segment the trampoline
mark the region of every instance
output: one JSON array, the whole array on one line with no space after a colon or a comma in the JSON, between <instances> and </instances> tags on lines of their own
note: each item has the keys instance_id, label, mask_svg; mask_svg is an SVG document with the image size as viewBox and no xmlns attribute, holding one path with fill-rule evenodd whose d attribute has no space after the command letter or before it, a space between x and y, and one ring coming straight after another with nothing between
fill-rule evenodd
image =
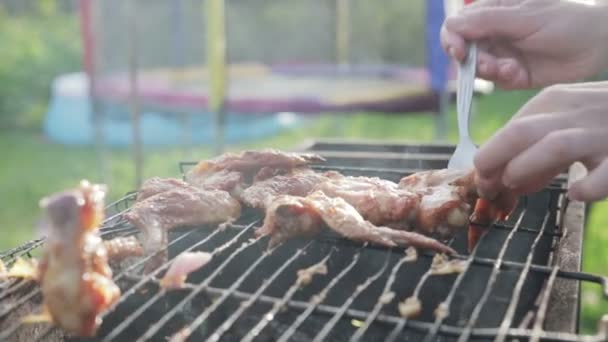
<instances>
[{"instance_id":1,"label":"trampoline","mask_svg":"<svg viewBox=\"0 0 608 342\"><path fill-rule=\"evenodd\" d=\"M309 65L300 64L284 65L243 64L229 66L226 96L226 107L228 111L236 113L271 113L287 111L305 113L366 111L385 112L404 112L423 109L433 109L427 98L430 87L428 74L425 69L402 66L376 65L369 66ZM180 108L203 108L208 105L209 81L207 70L203 68L189 68L191 69L145 71L139 74L138 97L144 103ZM128 77L118 74L99 80L99 97L111 101L128 101L129 88Z\"/></svg>"},{"instance_id":2,"label":"trampoline","mask_svg":"<svg viewBox=\"0 0 608 342\"><path fill-rule=\"evenodd\" d=\"M59 77L53 85L51 103L45 122L45 132L54 141L70 144L95 144L103 156L103 145L132 146L140 174L143 146L154 145L210 144L220 154L225 143L238 143L268 137L296 127L302 127L320 114L370 112L405 114L409 112L426 112L434 115L439 139L446 136L444 108L454 91L455 72L439 44L439 31L445 15L445 0L416 0L405 4L400 0L383 0L379 2L364 0L295 0L274 2L263 0L148 0L144 2L113 0L79 0L83 50L83 71ZM491 84L479 82L476 91L485 93L492 90Z\"/></svg>"}]
</instances>

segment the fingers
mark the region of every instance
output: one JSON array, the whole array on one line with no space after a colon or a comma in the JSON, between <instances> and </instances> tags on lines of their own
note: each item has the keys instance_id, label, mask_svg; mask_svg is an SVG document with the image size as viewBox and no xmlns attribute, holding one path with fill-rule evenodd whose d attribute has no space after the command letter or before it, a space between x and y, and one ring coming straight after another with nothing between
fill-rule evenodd
<instances>
[{"instance_id":1,"label":"fingers","mask_svg":"<svg viewBox=\"0 0 608 342\"><path fill-rule=\"evenodd\" d=\"M445 25L443 25L440 32L440 39L441 45L444 50L450 57L458 61L462 61L465 57L466 43L462 37L446 29Z\"/></svg>"},{"instance_id":2,"label":"fingers","mask_svg":"<svg viewBox=\"0 0 608 342\"><path fill-rule=\"evenodd\" d=\"M495 6L479 4L476 6L471 6L464 9L459 14L450 17L445 20L445 28L450 31L460 36L467 41L476 41L482 39L500 37L515 40L523 37L529 31L528 27L531 22L527 20L525 12L521 10L519 6Z\"/></svg>"},{"instance_id":3,"label":"fingers","mask_svg":"<svg viewBox=\"0 0 608 342\"><path fill-rule=\"evenodd\" d=\"M594 169L584 178L572 184L568 193L569 197L574 200L588 202L600 200L608 196L608 159L605 159L598 167Z\"/></svg>"},{"instance_id":4,"label":"fingers","mask_svg":"<svg viewBox=\"0 0 608 342\"><path fill-rule=\"evenodd\" d=\"M570 127L571 118L567 115L563 114L539 114L534 116L524 117L509 123L495 134L493 138L480 147L474 158L474 165L481 178L487 178L495 174L506 165L509 161L549 133L566 127Z\"/></svg>"},{"instance_id":5,"label":"fingers","mask_svg":"<svg viewBox=\"0 0 608 342\"><path fill-rule=\"evenodd\" d=\"M524 65L514 58L505 58L497 61L497 74L494 81L496 82L498 86L506 90L526 88L531 84L528 72Z\"/></svg>"},{"instance_id":6,"label":"fingers","mask_svg":"<svg viewBox=\"0 0 608 342\"><path fill-rule=\"evenodd\" d=\"M532 175L536 175L550 173L555 170L560 170L576 161L586 158L588 156L603 152L608 141L604 132L598 131L592 131L581 128L573 128L564 130L556 131L550 133L544 137L510 161L505 169L503 177L503 183L510 188L515 188L525 184L526 180Z\"/></svg>"}]
</instances>

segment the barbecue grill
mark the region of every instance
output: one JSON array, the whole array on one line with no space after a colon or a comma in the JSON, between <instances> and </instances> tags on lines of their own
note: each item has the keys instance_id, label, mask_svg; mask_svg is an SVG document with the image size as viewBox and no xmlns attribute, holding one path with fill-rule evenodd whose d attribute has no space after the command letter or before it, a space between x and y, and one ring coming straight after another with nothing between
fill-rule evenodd
<instances>
[{"instance_id":1,"label":"barbecue grill","mask_svg":"<svg viewBox=\"0 0 608 342\"><path fill-rule=\"evenodd\" d=\"M472 253L466 253L466 233L459 234L449 242L465 263L463 272L436 276L429 271L434 253L420 251L415 261L410 260L401 248L388 249L347 241L328 231L312 239L293 239L271 251L267 249L268 237L256 238L253 233L263 218L255 212L245 212L239 220L220 230L209 226L170 231L169 258L174 258L179 252L200 250L214 253L211 263L190 275L184 289L166 292L160 290L157 278L169 267L167 263L150 275L142 276L140 271L146 258L115 266L115 280L122 290L121 300L105 314L96 341L184 340L237 341L503 341L605 341L608 333L608 316L599 321L597 334L585 336L577 334L581 282L591 282L608 289L606 278L580 272L582 237L585 213L584 204L567 200L565 193L566 185L581 174L581 169L574 166L542 191L524 198L509 219L492 225ZM455 146L374 143L367 141L316 140L299 148L317 153L328 159L326 164L314 166L319 170L336 170L348 175L376 176L394 181L415 171L445 167ZM19 317L37 310L41 299L38 287L27 281L10 281L0 285L0 340L73 340L59 329L43 324L19 324ZM101 231L104 238L133 235L138 232L121 217L134 201L134 192L107 207L107 217ZM0 254L3 261L9 263L19 256L31 256L42 244L43 240L36 240ZM422 308L419 316L407 319L399 315L399 303L411 297L419 298ZM325 264L327 272L313 273L310 283L299 280L298 271ZM183 161L180 165L182 174L196 163Z\"/></svg>"}]
</instances>

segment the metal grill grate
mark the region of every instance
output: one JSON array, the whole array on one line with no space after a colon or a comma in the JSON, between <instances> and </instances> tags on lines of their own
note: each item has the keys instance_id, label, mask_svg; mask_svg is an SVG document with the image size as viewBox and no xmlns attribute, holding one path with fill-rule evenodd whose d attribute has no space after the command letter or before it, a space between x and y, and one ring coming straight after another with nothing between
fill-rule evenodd
<instances>
[{"instance_id":1,"label":"metal grill grate","mask_svg":"<svg viewBox=\"0 0 608 342\"><path fill-rule=\"evenodd\" d=\"M410 261L401 249L384 249L346 241L329 232L311 240L293 239L271 251L266 250L267 238L253 238L262 217L253 212L247 212L235 223L222 230L205 227L170 232L170 259L183 251L200 250L213 253L214 257L210 263L190 276L184 289L167 293L160 290L156 277L168 268L168 262L147 277L138 274L147 257L115 271L115 279L123 291L120 301L109 310L96 340L107 341L166 340L171 337L187 337L191 340L230 341L340 341L344 340L387 341L475 341L515 339L557 341L604 341L607 325L603 323L597 335L586 336L547 327L570 326L576 319L580 282L593 282L608 290L608 284L605 278L569 269L559 262L559 253L567 236L566 226L569 204L564 194L568 175L562 175L543 191L525 198L508 221L494 224L470 256L466 252L466 236L458 235L449 244L460 253L457 257L467 261L464 272L450 275L433 275L429 269L434 254L421 252L416 261ZM316 143L306 148L326 156L328 164L316 168L337 170L345 174L376 176L397 181L404 175L423 169L444 167L452 147L358 144ZM40 300L40 291L26 280L0 284L0 340L51 340L65 337L58 329L42 325L19 325L16 317L35 308L31 303ZM102 232L104 238L137 234L135 229L122 220L121 214L128 209L135 195L131 194L107 207L111 215L105 222ZM419 298L422 304L421 314L413 320L399 316L398 303L412 296ZM26 256L42 244L40 239L0 254L3 261L10 262L18 256ZM321 263L327 265L327 274L317 274L308 285L298 281L297 271ZM441 303L450 315L436 317L434 312ZM554 298L562 289L576 289L566 297ZM181 163L182 171L195 163Z\"/></svg>"}]
</instances>

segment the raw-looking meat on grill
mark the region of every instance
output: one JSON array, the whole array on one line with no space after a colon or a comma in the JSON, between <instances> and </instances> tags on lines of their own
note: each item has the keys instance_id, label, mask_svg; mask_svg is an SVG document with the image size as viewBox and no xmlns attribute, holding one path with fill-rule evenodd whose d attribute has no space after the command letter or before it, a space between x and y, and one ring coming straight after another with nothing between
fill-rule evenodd
<instances>
[{"instance_id":1,"label":"raw-looking meat on grill","mask_svg":"<svg viewBox=\"0 0 608 342\"><path fill-rule=\"evenodd\" d=\"M281 195L304 196L308 195L314 188L317 184L325 182L333 177L338 178L344 177L336 172L331 171L323 173L316 172L308 168L296 168L285 174L276 175L254 183L251 186L244 190L240 197L241 201L246 205L250 207L263 210L270 205L275 198Z\"/></svg>"},{"instance_id":2,"label":"raw-looking meat on grill","mask_svg":"<svg viewBox=\"0 0 608 342\"><path fill-rule=\"evenodd\" d=\"M153 255L146 264L143 272L148 272L156 268L166 261L167 257L166 247L168 230L178 227L195 226L211 224L219 224L237 219L240 215L241 209L240 203L231 196L228 192L219 190L201 190L194 187L184 187L170 190L157 194L134 204L130 211L124 214L124 217L141 231L141 238L144 251L147 256Z\"/></svg>"},{"instance_id":3,"label":"raw-looking meat on grill","mask_svg":"<svg viewBox=\"0 0 608 342\"><path fill-rule=\"evenodd\" d=\"M108 264L108 256L103 241L97 234L103 215L105 192L104 186L82 181L78 188L54 194L42 200L40 204L44 212L44 225L46 240L43 254L39 262L20 260L8 271L6 276L31 278L39 282L43 299L43 309L41 314L25 317L23 322L39 322L44 321L53 323L72 334L83 337L90 337L95 335L101 322L100 314L109 306L116 302L120 295L120 290L112 279L112 271Z\"/></svg>"},{"instance_id":4,"label":"raw-looking meat on grill","mask_svg":"<svg viewBox=\"0 0 608 342\"><path fill-rule=\"evenodd\" d=\"M180 289L184 285L188 275L206 265L212 258L212 253L200 252L182 252L172 261L171 265L163 277L160 281L160 287L166 290Z\"/></svg>"},{"instance_id":5,"label":"raw-looking meat on grill","mask_svg":"<svg viewBox=\"0 0 608 342\"><path fill-rule=\"evenodd\" d=\"M455 251L434 239L416 233L393 229L381 226L376 226L362 217L355 208L339 197L331 198L320 191L316 191L305 197L298 197L286 195L277 197L267 209L264 223L261 229L256 232L259 236L267 234L271 236L270 246L274 246L294 236L313 236L326 227L351 240L370 243L387 247L404 246L412 246L434 250L438 252L451 254Z\"/></svg>"}]
</instances>

